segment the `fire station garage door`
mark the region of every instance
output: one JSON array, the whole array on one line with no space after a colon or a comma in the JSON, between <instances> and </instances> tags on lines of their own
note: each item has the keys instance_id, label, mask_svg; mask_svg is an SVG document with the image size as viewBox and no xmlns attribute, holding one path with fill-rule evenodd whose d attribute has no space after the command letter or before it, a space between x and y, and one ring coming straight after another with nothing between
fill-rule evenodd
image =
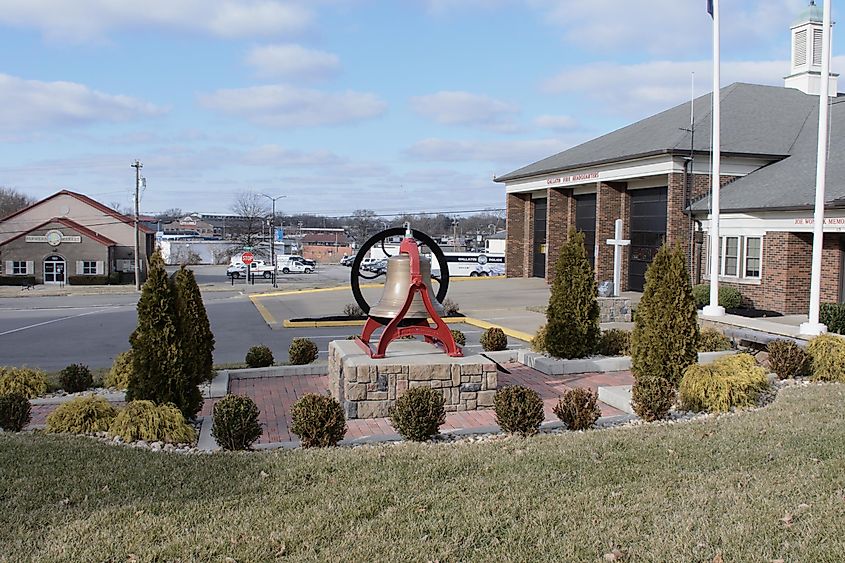
<instances>
[{"instance_id":1,"label":"fire station garage door","mask_svg":"<svg viewBox=\"0 0 845 563\"><path fill-rule=\"evenodd\" d=\"M667 187L632 190L630 192L631 215L630 236L631 242L629 264L629 291L643 291L645 280L645 273L648 266L665 240L667 223Z\"/></svg>"}]
</instances>

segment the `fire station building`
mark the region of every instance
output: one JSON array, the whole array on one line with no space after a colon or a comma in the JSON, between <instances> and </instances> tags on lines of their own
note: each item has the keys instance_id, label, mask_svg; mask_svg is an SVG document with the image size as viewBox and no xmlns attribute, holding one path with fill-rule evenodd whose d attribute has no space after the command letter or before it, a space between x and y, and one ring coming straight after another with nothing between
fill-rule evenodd
<instances>
[{"instance_id":1,"label":"fire station building","mask_svg":"<svg viewBox=\"0 0 845 563\"><path fill-rule=\"evenodd\" d=\"M14 283L16 278L47 284L86 283L104 283L104 277L112 276L112 281L121 274L128 276L134 271L134 222L124 215L82 194L67 190L63 190L0 220L0 275L5 283ZM142 270L147 257L153 252L154 232L141 225L140 230L140 247Z\"/></svg>"},{"instance_id":2,"label":"fire station building","mask_svg":"<svg viewBox=\"0 0 845 563\"><path fill-rule=\"evenodd\" d=\"M708 247L710 207L711 94L694 99L692 128L690 103L686 103L496 178L505 185L507 204L507 276L552 278L554 264L570 226L582 231L599 280L612 280L614 247L605 242L614 238L614 220L623 219L624 238L632 241L623 250L621 291L643 291L645 271L662 243L679 243L687 254L694 284L708 282ZM744 306L788 314L807 313L809 297L821 64L821 8L811 5L791 27L792 54L791 69L783 87L735 83L721 89L721 160L720 283L737 288L743 294ZM827 170L822 302L841 302L845 296L843 261L845 254L845 96L830 98L829 160ZM836 77L831 77L831 92L836 92Z\"/></svg>"}]
</instances>

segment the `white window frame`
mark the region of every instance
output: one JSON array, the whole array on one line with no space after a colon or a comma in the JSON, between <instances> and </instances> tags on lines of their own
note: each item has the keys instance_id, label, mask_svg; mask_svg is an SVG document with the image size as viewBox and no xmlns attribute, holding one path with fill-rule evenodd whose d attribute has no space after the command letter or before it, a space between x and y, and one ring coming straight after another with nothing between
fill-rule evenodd
<instances>
[{"instance_id":1,"label":"white window frame","mask_svg":"<svg viewBox=\"0 0 845 563\"><path fill-rule=\"evenodd\" d=\"M764 234L753 234L749 235L741 234L730 234L720 236L719 275L719 279L732 283L760 284L762 281L764 246ZM738 238L738 254L737 275L727 275L724 273L725 269L726 247L725 238ZM757 276L748 276L746 260L748 256L747 247L747 241L750 239L760 239L759 270L760 274ZM702 251L706 252L706 271L702 271L702 280L710 280L710 265L712 256L710 253L710 237L706 236Z\"/></svg>"},{"instance_id":2,"label":"white window frame","mask_svg":"<svg viewBox=\"0 0 845 563\"><path fill-rule=\"evenodd\" d=\"M82 260L82 275L97 275L97 261L89 260Z\"/></svg>"},{"instance_id":3,"label":"white window frame","mask_svg":"<svg viewBox=\"0 0 845 563\"><path fill-rule=\"evenodd\" d=\"M720 261L719 276L726 278L739 278L741 270L740 266L742 258L742 237L738 235L728 235L720 237ZM736 239L736 268L735 273L731 274L726 273L727 251L727 239Z\"/></svg>"},{"instance_id":4,"label":"white window frame","mask_svg":"<svg viewBox=\"0 0 845 563\"><path fill-rule=\"evenodd\" d=\"M742 277L746 279L755 280L761 280L762 276L763 254L763 236L743 236L743 242ZM759 253L756 257L752 256L749 256L748 243L752 240L759 240ZM758 260L757 275L748 275L748 258L755 258Z\"/></svg>"},{"instance_id":5,"label":"white window frame","mask_svg":"<svg viewBox=\"0 0 845 563\"><path fill-rule=\"evenodd\" d=\"M11 275L25 275L29 274L27 261L11 261L12 265L12 268L10 272Z\"/></svg>"}]
</instances>

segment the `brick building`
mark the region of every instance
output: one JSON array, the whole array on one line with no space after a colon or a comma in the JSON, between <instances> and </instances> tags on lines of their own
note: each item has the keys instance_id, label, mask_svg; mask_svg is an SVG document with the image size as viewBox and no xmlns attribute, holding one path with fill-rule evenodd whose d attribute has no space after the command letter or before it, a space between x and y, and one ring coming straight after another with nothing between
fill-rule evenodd
<instances>
[{"instance_id":1,"label":"brick building","mask_svg":"<svg viewBox=\"0 0 845 563\"><path fill-rule=\"evenodd\" d=\"M613 249L605 240L613 238L615 219L623 219L624 237L632 243L623 249L621 290L642 291L645 270L663 242L678 243L686 250L694 282L707 282L710 174L711 94L693 100L694 126L690 127L690 103L683 104L514 171L495 179L505 184L507 203L507 276L552 278L553 266L570 226L582 231L599 280L613 279ZM811 5L791 27L792 65L783 87L736 83L721 89L721 162L720 281L741 291L747 306L790 314L808 311L821 59L821 8ZM845 96L831 97L830 112L831 129L827 179L822 301L844 301L843 257L845 253ZM834 75L831 92L837 92Z\"/></svg>"}]
</instances>

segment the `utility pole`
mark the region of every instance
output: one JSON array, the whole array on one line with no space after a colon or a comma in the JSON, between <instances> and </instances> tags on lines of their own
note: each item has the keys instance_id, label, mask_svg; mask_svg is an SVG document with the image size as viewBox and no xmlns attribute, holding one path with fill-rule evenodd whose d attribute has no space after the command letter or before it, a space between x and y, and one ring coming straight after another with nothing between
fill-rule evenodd
<instances>
[{"instance_id":1,"label":"utility pole","mask_svg":"<svg viewBox=\"0 0 845 563\"><path fill-rule=\"evenodd\" d=\"M262 193L261 195L271 200L272 206L271 218L269 227L270 233L271 264L273 268L274 278L274 287L276 287L275 277L276 273L276 259L274 243L275 241L275 206L276 200L287 197L284 195L276 196L272 196Z\"/></svg>"},{"instance_id":2,"label":"utility pole","mask_svg":"<svg viewBox=\"0 0 845 563\"><path fill-rule=\"evenodd\" d=\"M457 236L459 220L457 218L453 218L452 222L453 230L453 251L458 251L458 236Z\"/></svg>"},{"instance_id":3,"label":"utility pole","mask_svg":"<svg viewBox=\"0 0 845 563\"><path fill-rule=\"evenodd\" d=\"M143 165L138 159L130 166L136 169L135 193L134 202L134 263L135 287L138 292L141 288L139 272L140 262L139 253L140 255L139 228L139 204L140 194L139 194L141 178L140 171Z\"/></svg>"}]
</instances>

